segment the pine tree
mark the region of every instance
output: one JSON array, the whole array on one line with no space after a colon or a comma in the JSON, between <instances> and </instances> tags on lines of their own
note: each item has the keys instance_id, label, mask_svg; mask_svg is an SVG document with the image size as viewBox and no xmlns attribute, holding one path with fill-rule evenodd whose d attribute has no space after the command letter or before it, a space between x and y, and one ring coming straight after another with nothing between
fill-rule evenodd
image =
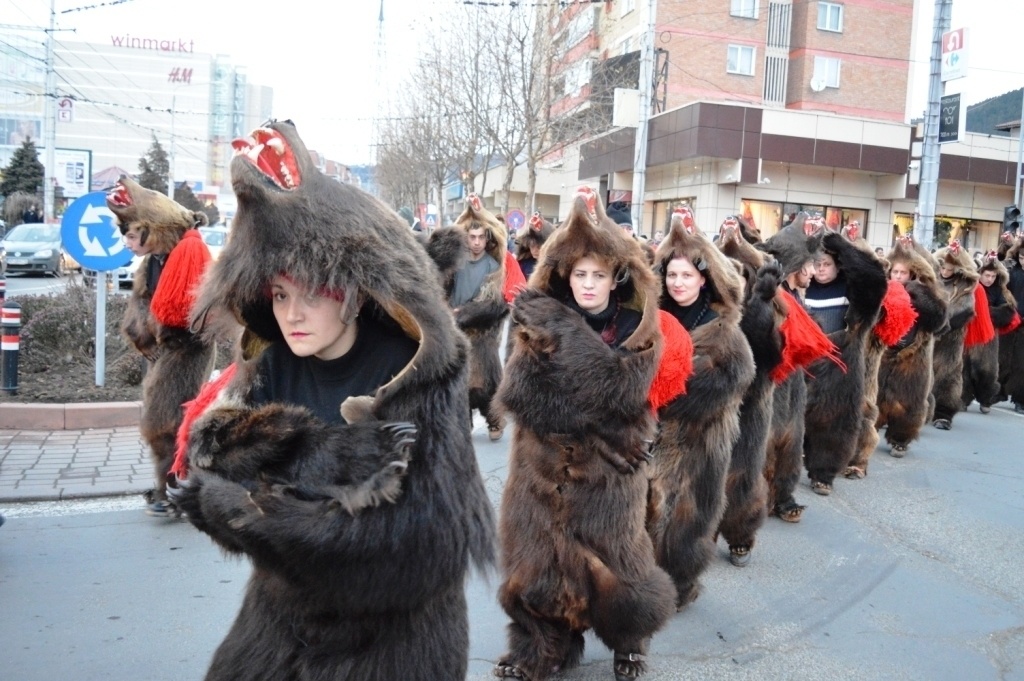
<instances>
[{"instance_id":1,"label":"pine tree","mask_svg":"<svg viewBox=\"0 0 1024 681\"><path fill-rule=\"evenodd\" d=\"M202 207L202 211L206 213L210 225L216 225L220 220L220 215L219 210L216 204L212 202L209 202Z\"/></svg>"},{"instance_id":2,"label":"pine tree","mask_svg":"<svg viewBox=\"0 0 1024 681\"><path fill-rule=\"evenodd\" d=\"M187 182L183 182L176 186L174 192L174 200L187 209L193 211L203 211L203 205L195 195Z\"/></svg>"},{"instance_id":3,"label":"pine tree","mask_svg":"<svg viewBox=\"0 0 1024 681\"><path fill-rule=\"evenodd\" d=\"M138 165L140 173L138 179L139 184L146 188L166 194L170 169L168 155L154 135L152 143L145 156L141 157Z\"/></svg>"},{"instance_id":4,"label":"pine tree","mask_svg":"<svg viewBox=\"0 0 1024 681\"><path fill-rule=\"evenodd\" d=\"M41 194L45 179L45 168L38 158L38 154L34 143L27 139L13 155L9 164L2 172L4 178L0 182L0 195L7 197L19 191L34 195Z\"/></svg>"}]
</instances>

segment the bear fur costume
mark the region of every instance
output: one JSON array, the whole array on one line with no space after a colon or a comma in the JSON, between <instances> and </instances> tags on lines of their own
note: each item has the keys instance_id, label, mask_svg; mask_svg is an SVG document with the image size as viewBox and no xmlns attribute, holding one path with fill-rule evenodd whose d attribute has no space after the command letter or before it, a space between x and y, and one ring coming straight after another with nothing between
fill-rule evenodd
<instances>
[{"instance_id":1,"label":"bear fur costume","mask_svg":"<svg viewBox=\"0 0 1024 681\"><path fill-rule=\"evenodd\" d=\"M898 458L904 456L910 444L918 438L930 410L933 356L935 337L947 324L947 300L938 287L931 255L913 243L911 238L901 238L886 257L890 270L898 263L904 265L912 278L904 284L917 315L914 325L896 345L885 349L879 366L877 403L878 407L877 428L885 428L885 439L890 448L890 454Z\"/></svg>"},{"instance_id":2,"label":"bear fur costume","mask_svg":"<svg viewBox=\"0 0 1024 681\"><path fill-rule=\"evenodd\" d=\"M843 473L846 478L859 479L867 475L869 461L880 440L877 424L879 411L877 407L880 366L883 354L888 347L896 345L911 329L916 321L917 313L914 309L910 295L901 283L889 280L879 317L868 337L865 358L864 394L858 440L853 458ZM853 241L874 258L878 258L884 269L888 272L889 264L884 258L879 258L863 238ZM854 232L859 223L852 222L844 230L844 235Z\"/></svg>"},{"instance_id":3,"label":"bear fur costume","mask_svg":"<svg viewBox=\"0 0 1024 681\"><path fill-rule=\"evenodd\" d=\"M1000 330L999 349L999 358L1000 394L1011 400L1020 412L1024 409L1024 324L1019 324L1011 330ZM1017 237L1003 261L1008 273L1008 289L1013 296L1018 316L1024 313L1024 269L1020 262L1019 256L1024 253L1024 237Z\"/></svg>"},{"instance_id":4,"label":"bear fur costume","mask_svg":"<svg viewBox=\"0 0 1024 681\"><path fill-rule=\"evenodd\" d=\"M511 314L517 323L516 344L497 395L500 403L514 418L508 477L501 503L499 530L503 576L498 599L512 621L508 627L508 652L499 659L495 675L540 681L579 663L583 652L583 632L591 627L602 642L615 651L615 678L633 678L643 671L648 640L673 614L676 593L670 578L655 562L651 542L644 525L648 482L642 467L656 426L647 395L662 352L657 283L636 242L605 216L595 192L580 190L565 222L548 240L526 291L515 300ZM607 261L618 283L612 294L619 305L641 312L639 327L617 348L611 348L566 301L573 299L568 280L575 262L590 253Z\"/></svg>"},{"instance_id":5,"label":"bear fur costume","mask_svg":"<svg viewBox=\"0 0 1024 681\"><path fill-rule=\"evenodd\" d=\"M950 429L955 416L962 408L964 343L968 324L975 315L974 289L978 284L979 276L974 263L967 251L955 240L948 246L938 250L932 255L937 274L944 263L953 269L952 275L944 280L940 274L937 281L940 289L946 295L948 314L948 331L937 336L933 354L933 381L934 413L932 417L935 427L945 430Z\"/></svg>"},{"instance_id":6,"label":"bear fur costume","mask_svg":"<svg viewBox=\"0 0 1024 681\"><path fill-rule=\"evenodd\" d=\"M807 390L802 371L794 371L776 386L773 397L771 424L766 452L765 475L769 485L768 507L769 513L787 522L799 522L805 506L797 503L794 495L803 467L806 398ZM785 278L798 271L807 263L811 261L818 242L804 231L806 213L800 212L794 220L765 241L755 245L773 256L779 264ZM800 304L800 293L790 290L793 300Z\"/></svg>"},{"instance_id":7,"label":"bear fur costume","mask_svg":"<svg viewBox=\"0 0 1024 681\"><path fill-rule=\"evenodd\" d=\"M194 299L192 291L197 287L210 260L209 251L196 229L208 223L205 213L188 210L162 193L144 188L125 175L107 193L107 205L115 216L122 235L135 234L140 244L151 249L134 275L132 291L121 325L121 332L148 362L143 383L143 405L139 432L150 448L155 468L155 488L145 496L150 504L166 502L167 475L174 458L176 433L183 419L182 405L195 397L213 370L215 359L215 344L189 330L188 314Z\"/></svg>"},{"instance_id":8,"label":"bear fur costume","mask_svg":"<svg viewBox=\"0 0 1024 681\"><path fill-rule=\"evenodd\" d=\"M248 556L254 567L238 617L214 656L206 679L463 680L468 666L468 624L464 586L471 563L482 569L494 560L492 511L473 452L466 382L468 343L455 326L433 267L405 223L396 214L359 189L332 181L317 171L292 123L271 122L237 144L231 171L238 207L231 240L205 279L194 312L195 323L211 333L237 320L244 328L236 353L241 367L190 432L190 474L180 499L190 521L229 553ZM248 406L253 366L270 341L281 337L268 294L268 281L281 272L310 290L345 290L345 314L379 315L383 323L395 323L420 345L411 363L373 396L350 398L340 408L349 425L331 426L282 405ZM368 494L347 497L344 487L361 486ZM280 463L300 458L292 467ZM217 451L204 449L213 440Z\"/></svg>"},{"instance_id":9,"label":"bear fur costume","mask_svg":"<svg viewBox=\"0 0 1024 681\"><path fill-rule=\"evenodd\" d=\"M733 449L740 435L740 406L755 376L753 352L739 324L743 311L743 282L732 262L695 227L692 214L686 207L672 216L669 232L656 251L655 270L661 284L662 310L682 311L669 296L664 276L672 259L685 256L704 276L708 308L718 316L689 330L693 344L693 372L687 383L687 392L659 410L660 430L653 451L648 523L658 564L672 576L678 595L677 607L684 607L699 596L699 577L713 557L715 539L726 505L726 479Z\"/></svg>"},{"instance_id":10,"label":"bear fur costume","mask_svg":"<svg viewBox=\"0 0 1024 681\"><path fill-rule=\"evenodd\" d=\"M963 373L962 403L965 410L977 399L983 413L988 412L993 404L999 401L999 352L1000 336L995 330L1011 325L1016 308L1012 294L1008 291L1009 273L993 251L982 257L978 267L979 283L976 292L976 306L984 303L986 310L976 309L975 321L981 319L986 312L993 327L993 335L990 340L965 347ZM996 279L988 288L981 283L982 275L989 271L995 272Z\"/></svg>"},{"instance_id":11,"label":"bear fur costume","mask_svg":"<svg viewBox=\"0 0 1024 681\"><path fill-rule=\"evenodd\" d=\"M849 305L845 317L846 327L828 335L840 350L843 367L827 360L820 360L809 367L804 443L804 460L813 492L824 495L830 494L834 477L846 469L856 454L863 414L867 347L887 289L887 279L882 265L873 253L859 247L837 232L826 232L820 241L822 250L833 257L840 272L846 277Z\"/></svg>"},{"instance_id":12,"label":"bear fur costume","mask_svg":"<svg viewBox=\"0 0 1024 681\"><path fill-rule=\"evenodd\" d=\"M783 270L767 254L754 248L743 236L736 219L726 219L721 228L718 246L725 255L742 266L745 297L740 327L752 351L755 369L754 378L743 397L739 412L739 437L732 449L726 481L726 508L717 530L729 545L731 562L739 567L747 564L759 529L764 522L767 512L768 485L764 476L767 442L770 429L775 385L770 373L782 362L782 337L779 329L783 316L775 301Z\"/></svg>"},{"instance_id":13,"label":"bear fur costume","mask_svg":"<svg viewBox=\"0 0 1024 681\"><path fill-rule=\"evenodd\" d=\"M455 322L470 340L469 401L470 410L478 410L485 419L492 439L498 439L505 425L496 407L492 407L492 400L502 377L502 366L499 353L499 346L504 321L509 312L504 293L506 270L507 233L504 225L489 211L484 208L478 196L472 194L467 198L466 207L451 230L462 233L464 241L469 231L483 227L486 239L485 257L490 256L498 263L498 269L487 275L473 300L462 305L455 313ZM468 259L468 247L464 247L461 257L454 258L456 266L441 269L446 300L454 287L457 272L464 267ZM432 234L431 242L436 241Z\"/></svg>"}]
</instances>

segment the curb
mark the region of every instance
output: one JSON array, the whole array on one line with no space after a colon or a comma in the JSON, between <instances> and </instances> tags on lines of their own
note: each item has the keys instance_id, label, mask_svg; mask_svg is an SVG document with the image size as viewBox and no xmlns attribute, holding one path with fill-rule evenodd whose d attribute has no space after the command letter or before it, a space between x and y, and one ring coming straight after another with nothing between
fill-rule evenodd
<instances>
[{"instance_id":1,"label":"curb","mask_svg":"<svg viewBox=\"0 0 1024 681\"><path fill-rule=\"evenodd\" d=\"M5 402L0 403L0 429L37 430L79 430L93 428L105 428L138 426L141 420L142 401L132 402L62 403L27 403Z\"/></svg>"}]
</instances>

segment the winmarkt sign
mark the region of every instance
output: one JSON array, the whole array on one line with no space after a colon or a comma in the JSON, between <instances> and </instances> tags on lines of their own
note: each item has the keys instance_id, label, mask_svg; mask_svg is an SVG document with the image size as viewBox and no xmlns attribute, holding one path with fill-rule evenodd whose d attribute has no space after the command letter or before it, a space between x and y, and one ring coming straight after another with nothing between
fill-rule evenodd
<instances>
[{"instance_id":1,"label":"winmarkt sign","mask_svg":"<svg viewBox=\"0 0 1024 681\"><path fill-rule=\"evenodd\" d=\"M129 34L115 36L111 36L112 46L165 52L194 53L194 40L176 39L162 39L133 36Z\"/></svg>"}]
</instances>

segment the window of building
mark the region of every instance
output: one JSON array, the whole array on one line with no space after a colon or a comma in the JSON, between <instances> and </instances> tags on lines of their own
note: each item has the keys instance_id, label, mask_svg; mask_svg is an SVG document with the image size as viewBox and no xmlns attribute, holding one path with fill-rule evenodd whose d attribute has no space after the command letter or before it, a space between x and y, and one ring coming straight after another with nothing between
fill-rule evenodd
<instances>
[{"instance_id":1,"label":"window of building","mask_svg":"<svg viewBox=\"0 0 1024 681\"><path fill-rule=\"evenodd\" d=\"M620 53L622 55L628 54L632 50L633 36L627 36L621 40L620 45L621 46Z\"/></svg>"},{"instance_id":2,"label":"window of building","mask_svg":"<svg viewBox=\"0 0 1024 681\"><path fill-rule=\"evenodd\" d=\"M727 72L736 74L747 75L754 75L754 70L755 48L751 46L728 45L727 68Z\"/></svg>"},{"instance_id":3,"label":"window of building","mask_svg":"<svg viewBox=\"0 0 1024 681\"><path fill-rule=\"evenodd\" d=\"M620 0L620 16L624 16L631 12L635 9L636 0Z\"/></svg>"},{"instance_id":4,"label":"window of building","mask_svg":"<svg viewBox=\"0 0 1024 681\"><path fill-rule=\"evenodd\" d=\"M817 29L838 32L842 32L843 5L830 2L818 2L818 14Z\"/></svg>"},{"instance_id":5,"label":"window of building","mask_svg":"<svg viewBox=\"0 0 1024 681\"><path fill-rule=\"evenodd\" d=\"M730 12L731 16L756 19L758 16L758 0L731 0Z\"/></svg>"},{"instance_id":6,"label":"window of building","mask_svg":"<svg viewBox=\"0 0 1024 681\"><path fill-rule=\"evenodd\" d=\"M840 84L841 59L834 58L815 56L813 80L821 81L825 87L839 88Z\"/></svg>"}]
</instances>

